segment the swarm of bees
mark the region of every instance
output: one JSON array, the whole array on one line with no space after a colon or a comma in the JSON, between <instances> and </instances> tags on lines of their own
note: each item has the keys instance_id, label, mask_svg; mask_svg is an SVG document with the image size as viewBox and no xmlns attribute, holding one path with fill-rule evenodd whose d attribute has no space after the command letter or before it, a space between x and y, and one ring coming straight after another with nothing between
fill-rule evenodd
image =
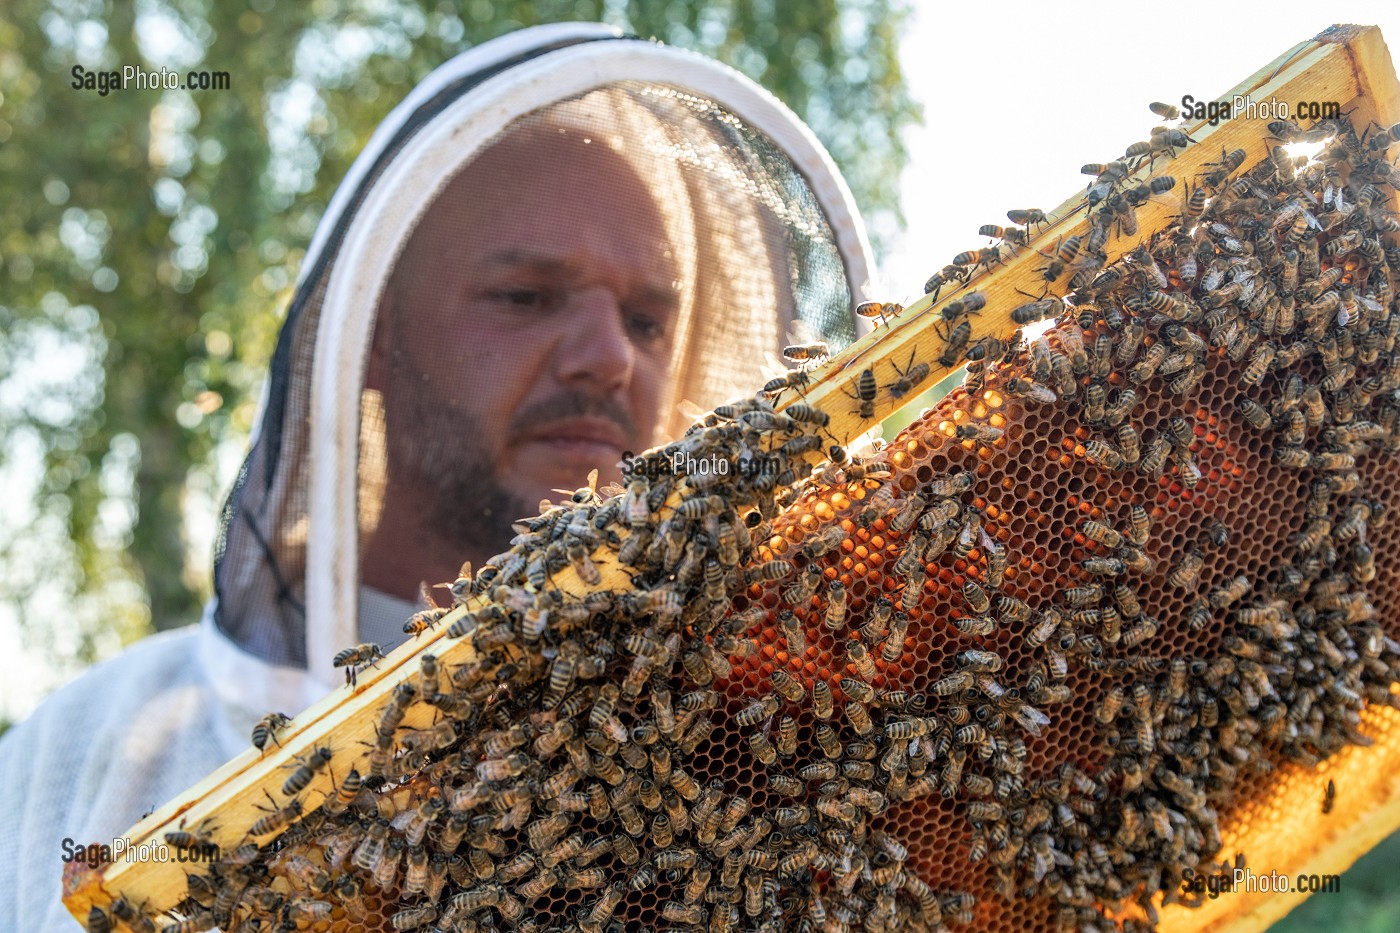
<instances>
[{"instance_id":1,"label":"swarm of bees","mask_svg":"<svg viewBox=\"0 0 1400 933\"><path fill-rule=\"evenodd\" d=\"M1177 221L1112 266L1095 260L1109 234L1134 236L1133 203L1176 185L1128 186L1129 166L1190 142L1164 132L1091 173L1088 243L1060 243L1044 280L1070 286L1024 318L1058 315L1058 326L1033 341L965 342L953 356L974 362L966 384L871 460L856 460L824 434L827 414L800 399L779 411L773 398L803 386L794 378L706 415L677 443L644 454L624 490L584 490L520 523L512 548L449 586L466 611L445 634L472 640L476 661L452 669L423 654L416 676L398 684L362 748L307 748L243 846L190 875L180 917L161 926L124 899L90 917L88 929L269 931L319 927L395 930L943 930L1009 916L1027 930L1152 930L1157 902L1189 900L1181 881L1225 856L1224 812L1264 786L1278 763L1316 764L1350 743L1366 743L1358 715L1365 704L1395 704L1400 665L1394 585L1376 586L1400 437L1400 320L1391 279L1400 269L1390 202L1400 177L1384 156L1397 134L1335 122L1305 132L1327 142L1315 158L1293 157L1281 146L1305 131L1280 125L1271 156L1246 170L1242 153L1224 153L1194 182ZM910 393L930 367L910 358L892 385L859 370L847 395L859 411L885 392ZM601 580L595 561L625 568L627 587L566 596L558 575ZM678 453L764 467L684 477L663 468ZM303 802L303 789L324 768L336 782L332 796ZM432 727L404 728L405 712L423 703L437 711ZM380 657L362 645L336 659L351 671ZM955 328L983 306L968 297L942 324ZM795 361L824 359L825 346L789 347ZM261 749L284 723L270 717L254 737ZM1028 209L1010 219L1027 229L1047 219ZM934 277L963 282L968 263ZM434 614L409 621L420 632L438 624Z\"/></svg>"}]
</instances>

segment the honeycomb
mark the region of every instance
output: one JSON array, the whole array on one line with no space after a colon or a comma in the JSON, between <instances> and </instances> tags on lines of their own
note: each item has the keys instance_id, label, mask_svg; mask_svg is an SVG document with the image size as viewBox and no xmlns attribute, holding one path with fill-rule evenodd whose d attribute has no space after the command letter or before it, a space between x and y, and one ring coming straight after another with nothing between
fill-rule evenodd
<instances>
[{"instance_id":1,"label":"honeycomb","mask_svg":"<svg viewBox=\"0 0 1400 933\"><path fill-rule=\"evenodd\" d=\"M451 668L426 659L380 715L368 772L339 772L336 794L316 811L272 810L291 827L267 844L250 843L189 880L188 897L166 929L433 930L1152 930L1162 903L1204 901L1182 890L1189 873L1212 871L1281 822L1280 800L1314 799L1309 787L1358 745L1395 741L1400 624L1396 450L1400 448L1400 319L1393 292L1396 172L1384 156L1400 132L1330 123L1271 127L1280 142L1322 142L1313 158L1279 148L1254 167L1226 152L1183 198L1180 218L1112 266L1093 262L1095 235L1128 225L1120 182L1110 178L1092 210L1089 258L1069 262L1056 325L1036 339L974 344L968 381L869 459L829 445L826 414L796 395L779 411L770 391L717 409L675 445L644 454L622 491L584 490L525 525L513 548L453 588L465 611L410 621L471 642L475 661ZM721 459L737 467L726 476L669 473L674 452ZM157 929L156 921L120 900L112 913L131 929ZM434 726L403 729L403 711L420 703L437 708ZM857 407L884 387L860 377L850 394ZM620 565L629 577L625 590L599 588ZM113 929L116 921L94 906L89 928ZM585 585L573 596L555 579L571 573Z\"/></svg>"}]
</instances>

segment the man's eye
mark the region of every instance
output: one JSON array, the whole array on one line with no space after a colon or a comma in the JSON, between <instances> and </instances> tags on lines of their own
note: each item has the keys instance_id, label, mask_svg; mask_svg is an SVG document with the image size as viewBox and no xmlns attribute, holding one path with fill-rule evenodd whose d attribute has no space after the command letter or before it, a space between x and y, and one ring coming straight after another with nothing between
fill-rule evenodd
<instances>
[{"instance_id":1,"label":"man's eye","mask_svg":"<svg viewBox=\"0 0 1400 933\"><path fill-rule=\"evenodd\" d=\"M550 289L533 289L527 286L512 286L492 289L486 293L486 300L498 307L513 311L546 311L554 307L559 299Z\"/></svg>"},{"instance_id":2,"label":"man's eye","mask_svg":"<svg viewBox=\"0 0 1400 933\"><path fill-rule=\"evenodd\" d=\"M544 302L546 296L541 289L521 288L503 288L491 292L489 296L492 300L508 305L521 308L528 308L541 306Z\"/></svg>"},{"instance_id":3,"label":"man's eye","mask_svg":"<svg viewBox=\"0 0 1400 933\"><path fill-rule=\"evenodd\" d=\"M638 338L648 341L660 340L666 336L666 325L661 321L646 315L632 315L629 321L629 327Z\"/></svg>"}]
</instances>

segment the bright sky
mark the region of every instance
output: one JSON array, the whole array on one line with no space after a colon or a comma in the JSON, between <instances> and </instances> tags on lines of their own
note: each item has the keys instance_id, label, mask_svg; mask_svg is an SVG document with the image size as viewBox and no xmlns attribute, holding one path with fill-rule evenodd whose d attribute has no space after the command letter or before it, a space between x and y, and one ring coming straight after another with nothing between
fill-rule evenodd
<instances>
[{"instance_id":1,"label":"bright sky","mask_svg":"<svg viewBox=\"0 0 1400 933\"><path fill-rule=\"evenodd\" d=\"M976 233L983 223L1007 224L1007 208L1053 208L1088 182L1077 170L1084 162L1113 160L1132 142L1145 138L1157 119L1146 108L1154 99L1179 105L1183 95L1212 100L1301 41L1309 39L1334 22L1376 24L1400 48L1400 4L1372 2L1241 4L1215 0L1184 0L1169 7L1139 8L1128 4L1018 3L937 3L914 0L915 12L903 46L904 70L914 96L925 108L924 124L909 130L910 165L898 182L909 229L882 267L883 298L907 303L922 294L922 282L958 252L988 243ZM53 674L31 664L12 663L11 676L0 681L0 714L24 716L53 683ZM0 605L0 643L21 656L14 616Z\"/></svg>"},{"instance_id":2,"label":"bright sky","mask_svg":"<svg viewBox=\"0 0 1400 933\"><path fill-rule=\"evenodd\" d=\"M1268 3L1186 0L1166 6L1095 3L941 3L913 0L915 12L901 55L913 96L925 107L924 124L909 131L910 164L899 183L908 232L881 269L885 298L905 303L921 295L924 281L958 252L989 243L976 232L982 224L1006 225L1008 208L1053 208L1088 183L1079 166L1118 158L1128 144L1145 138L1157 119L1146 107L1153 100L1179 105L1184 94L1212 101L1288 50L1334 23L1379 24L1394 54L1400 46L1400 5L1392 2Z\"/></svg>"}]
</instances>

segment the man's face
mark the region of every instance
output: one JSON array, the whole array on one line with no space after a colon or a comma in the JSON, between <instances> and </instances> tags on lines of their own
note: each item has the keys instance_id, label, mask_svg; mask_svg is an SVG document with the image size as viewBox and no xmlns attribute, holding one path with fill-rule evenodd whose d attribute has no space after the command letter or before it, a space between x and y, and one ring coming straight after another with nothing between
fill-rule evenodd
<instances>
[{"instance_id":1,"label":"man's face","mask_svg":"<svg viewBox=\"0 0 1400 933\"><path fill-rule=\"evenodd\" d=\"M602 482L619 479L616 466L624 451L649 447L658 422L680 305L679 271L659 212L648 190L619 156L573 131L566 134L516 133L482 154L445 189L412 235L391 281L375 352L388 373L385 387L391 496L397 482L426 484L437 520L462 526L451 538L494 540L497 551L509 540L508 522L534 512L540 499L580 485L595 467Z\"/></svg>"}]
</instances>

